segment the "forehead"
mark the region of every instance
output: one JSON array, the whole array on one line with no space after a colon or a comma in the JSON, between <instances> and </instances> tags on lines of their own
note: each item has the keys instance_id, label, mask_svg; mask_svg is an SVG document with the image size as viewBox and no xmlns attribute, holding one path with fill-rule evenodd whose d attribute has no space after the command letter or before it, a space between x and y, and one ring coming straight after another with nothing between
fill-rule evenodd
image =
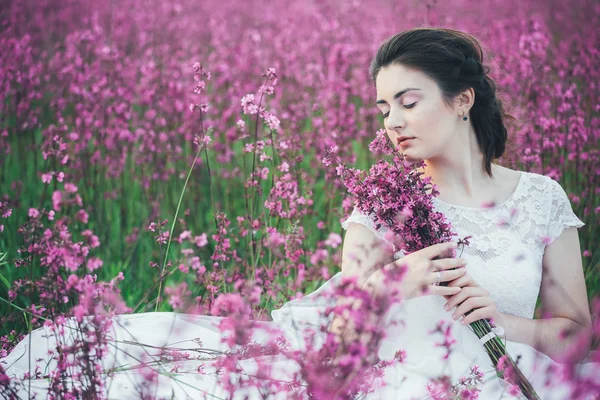
<instances>
[{"instance_id":1,"label":"forehead","mask_svg":"<svg viewBox=\"0 0 600 400\"><path fill-rule=\"evenodd\" d=\"M418 70L410 69L402 65L396 64L384 67L380 70L376 79L376 83L377 99L389 102L393 100L393 96L399 91L409 88L418 88L422 90L418 91L411 91L406 93L420 93L434 89L435 83L424 74Z\"/></svg>"}]
</instances>

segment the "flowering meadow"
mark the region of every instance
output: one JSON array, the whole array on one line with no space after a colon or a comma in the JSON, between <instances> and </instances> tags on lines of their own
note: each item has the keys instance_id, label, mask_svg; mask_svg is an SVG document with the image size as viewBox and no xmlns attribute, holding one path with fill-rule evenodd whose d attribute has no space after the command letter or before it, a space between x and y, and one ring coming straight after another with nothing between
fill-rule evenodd
<instances>
[{"instance_id":1,"label":"flowering meadow","mask_svg":"<svg viewBox=\"0 0 600 400\"><path fill-rule=\"evenodd\" d=\"M600 3L590 0L573 3L541 0L444 1L324 0L303 1L161 0L16 0L2 4L0 23L0 358L4 357L29 331L72 316L80 323L88 316L167 311L224 316L235 315L268 321L270 312L288 301L313 291L341 269L342 223L355 204L333 166L322 163L328 149L337 146L337 157L347 164L367 170L378 158L368 149L383 121L375 105L375 88L368 75L368 65L382 41L401 30L422 26L441 26L466 31L481 39L503 102L517 121L509 123L509 149L498 162L510 168L544 174L558 181L567 192L575 213L586 224L579 232L588 296L596 314L600 313L600 49ZM89 371L89 386L100 385L98 371ZM97 329L87 334L96 336L101 349L103 341ZM108 318L94 321L96 328L110 323ZM54 393L66 393L69 389L55 385ZM88 361L102 354L87 353Z\"/></svg>"}]
</instances>

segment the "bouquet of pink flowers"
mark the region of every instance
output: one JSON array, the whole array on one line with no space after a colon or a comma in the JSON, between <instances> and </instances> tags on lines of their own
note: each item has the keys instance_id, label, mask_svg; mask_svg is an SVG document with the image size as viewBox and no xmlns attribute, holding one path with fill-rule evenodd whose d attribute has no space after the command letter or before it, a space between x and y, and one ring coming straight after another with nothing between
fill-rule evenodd
<instances>
[{"instance_id":1,"label":"bouquet of pink flowers","mask_svg":"<svg viewBox=\"0 0 600 400\"><path fill-rule=\"evenodd\" d=\"M336 157L337 147L330 148L322 162L329 166L334 160L337 164L336 171L342 178L344 184L355 199L356 206L359 210L373 219L375 228L379 229L382 225L388 228L394 235L393 241L394 253L400 250L408 254L438 243L448 242L458 235L453 231L450 223L443 214L434 210L433 197L440 194L430 177L422 177L423 173L417 170L424 166L424 161L409 163L401 152L389 143L385 130L380 130L368 148L373 152L379 152L392 157L392 163L383 158L371 167L368 175L361 179L365 172L352 168L348 168ZM540 399L532 386L506 351L505 343L495 334L490 320L482 319L469 324L479 339L485 338L484 347L492 362L499 377L518 387L528 399ZM468 245L470 236L458 240L458 245Z\"/></svg>"}]
</instances>

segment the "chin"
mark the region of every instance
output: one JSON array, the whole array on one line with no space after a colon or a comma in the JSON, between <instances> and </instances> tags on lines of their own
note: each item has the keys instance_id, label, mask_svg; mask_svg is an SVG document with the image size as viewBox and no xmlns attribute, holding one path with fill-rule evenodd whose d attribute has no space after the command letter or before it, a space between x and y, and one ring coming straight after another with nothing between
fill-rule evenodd
<instances>
[{"instance_id":1,"label":"chin","mask_svg":"<svg viewBox=\"0 0 600 400\"><path fill-rule=\"evenodd\" d=\"M401 148L400 151L401 152L405 155L405 159L410 162L415 163L413 162L418 162L422 160L424 160L424 158L415 153L413 149L406 149L404 152Z\"/></svg>"}]
</instances>

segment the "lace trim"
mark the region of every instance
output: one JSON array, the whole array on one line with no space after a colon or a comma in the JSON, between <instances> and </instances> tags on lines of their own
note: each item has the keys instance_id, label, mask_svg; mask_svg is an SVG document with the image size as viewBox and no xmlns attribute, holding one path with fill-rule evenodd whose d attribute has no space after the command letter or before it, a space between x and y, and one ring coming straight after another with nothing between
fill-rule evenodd
<instances>
[{"instance_id":1,"label":"lace trim","mask_svg":"<svg viewBox=\"0 0 600 400\"><path fill-rule=\"evenodd\" d=\"M546 245L548 245L555 241L561 235L564 230L573 227L579 228L585 225L576 215L573 210L571 203L565 191L558 182L548 177L549 191L549 196L551 199L549 218L545 235L546 237Z\"/></svg>"},{"instance_id":2,"label":"lace trim","mask_svg":"<svg viewBox=\"0 0 600 400\"><path fill-rule=\"evenodd\" d=\"M373 214L368 216L360 211L356 206L354 208L351 214L341 225L344 230L348 229L350 223L352 222L364 225L379 239L387 243L390 243L385 240L385 235L389 230L386 226L381 226L380 229L376 229L374 225ZM405 255L401 249L400 251L396 252L393 257L397 260Z\"/></svg>"}]
</instances>

